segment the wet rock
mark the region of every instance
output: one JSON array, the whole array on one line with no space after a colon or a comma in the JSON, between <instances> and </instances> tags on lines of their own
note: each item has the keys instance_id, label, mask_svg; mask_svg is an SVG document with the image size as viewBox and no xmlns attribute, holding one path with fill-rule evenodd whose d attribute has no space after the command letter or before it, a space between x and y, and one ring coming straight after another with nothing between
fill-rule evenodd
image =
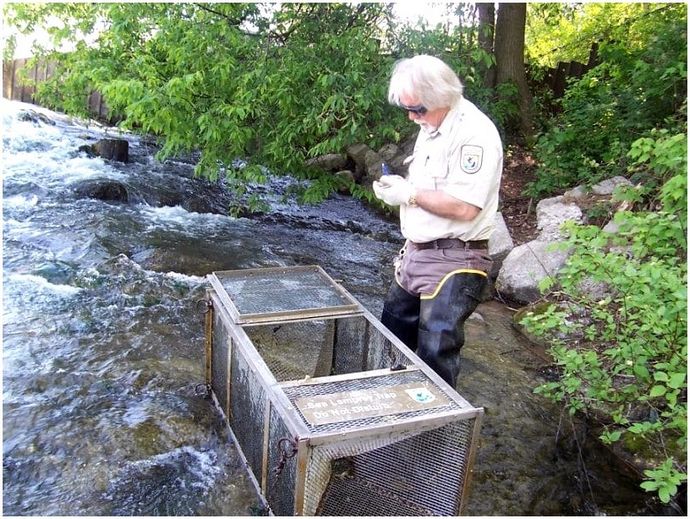
<instances>
[{"instance_id":1,"label":"wet rock","mask_svg":"<svg viewBox=\"0 0 690 519\"><path fill-rule=\"evenodd\" d=\"M47 124L54 126L56 123L43 113L38 112L34 110L26 110L19 112L18 117L17 117L20 121L31 122L35 125Z\"/></svg>"},{"instance_id":2,"label":"wet rock","mask_svg":"<svg viewBox=\"0 0 690 519\"><path fill-rule=\"evenodd\" d=\"M102 139L93 145L95 151L100 157L121 162L128 162L128 152L129 146L128 141L121 139Z\"/></svg>"},{"instance_id":3,"label":"wet rock","mask_svg":"<svg viewBox=\"0 0 690 519\"><path fill-rule=\"evenodd\" d=\"M74 189L79 198L91 198L100 200L127 203L129 199L128 191L125 185L119 182L111 180L84 181Z\"/></svg>"},{"instance_id":4,"label":"wet rock","mask_svg":"<svg viewBox=\"0 0 690 519\"><path fill-rule=\"evenodd\" d=\"M101 157L105 159L127 163L129 156L129 142L123 139L102 139L91 145L84 145L79 147L77 151L86 153L89 157Z\"/></svg>"},{"instance_id":5,"label":"wet rock","mask_svg":"<svg viewBox=\"0 0 690 519\"><path fill-rule=\"evenodd\" d=\"M93 158L97 156L97 155L93 147L93 145L89 145L88 144L80 146L77 150L77 151L81 153L85 153L88 157Z\"/></svg>"},{"instance_id":6,"label":"wet rock","mask_svg":"<svg viewBox=\"0 0 690 519\"><path fill-rule=\"evenodd\" d=\"M228 205L224 200L214 199L203 196L197 196L184 200L181 205L184 209L191 212L201 213L228 214Z\"/></svg>"}]
</instances>

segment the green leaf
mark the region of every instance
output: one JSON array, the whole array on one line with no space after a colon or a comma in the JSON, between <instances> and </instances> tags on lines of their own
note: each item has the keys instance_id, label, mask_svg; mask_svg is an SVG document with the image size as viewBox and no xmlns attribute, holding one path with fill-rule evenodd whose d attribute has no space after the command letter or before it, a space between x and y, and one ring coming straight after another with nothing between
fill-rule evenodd
<instances>
[{"instance_id":1,"label":"green leaf","mask_svg":"<svg viewBox=\"0 0 690 519\"><path fill-rule=\"evenodd\" d=\"M686 375L685 373L672 373L669 381L668 386L674 389L678 389L682 388L685 383Z\"/></svg>"},{"instance_id":2,"label":"green leaf","mask_svg":"<svg viewBox=\"0 0 690 519\"><path fill-rule=\"evenodd\" d=\"M654 386L653 386L650 392L650 396L653 397L658 397L664 395L666 392L666 386L656 385Z\"/></svg>"},{"instance_id":3,"label":"green leaf","mask_svg":"<svg viewBox=\"0 0 690 519\"><path fill-rule=\"evenodd\" d=\"M654 373L654 380L657 381L662 382L666 382L669 380L668 376L666 372L665 372L658 371Z\"/></svg>"}]
</instances>

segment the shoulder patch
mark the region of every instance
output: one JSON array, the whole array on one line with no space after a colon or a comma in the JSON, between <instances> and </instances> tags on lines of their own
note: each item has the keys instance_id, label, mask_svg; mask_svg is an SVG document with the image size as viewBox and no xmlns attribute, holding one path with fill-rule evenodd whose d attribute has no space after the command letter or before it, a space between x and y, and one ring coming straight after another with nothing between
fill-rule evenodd
<instances>
[{"instance_id":1,"label":"shoulder patch","mask_svg":"<svg viewBox=\"0 0 690 519\"><path fill-rule=\"evenodd\" d=\"M466 173L473 174L480 170L481 168L483 157L483 149L481 146L473 145L463 145L461 149L461 169Z\"/></svg>"}]
</instances>

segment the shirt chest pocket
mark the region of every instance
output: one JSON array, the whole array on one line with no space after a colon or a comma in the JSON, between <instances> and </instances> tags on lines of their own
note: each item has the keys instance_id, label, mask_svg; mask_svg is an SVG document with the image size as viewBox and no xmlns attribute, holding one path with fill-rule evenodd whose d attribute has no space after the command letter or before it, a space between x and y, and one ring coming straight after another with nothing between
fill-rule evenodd
<instances>
[{"instance_id":1,"label":"shirt chest pocket","mask_svg":"<svg viewBox=\"0 0 690 519\"><path fill-rule=\"evenodd\" d=\"M448 176L448 163L444 156L437 153L429 153L415 158L415 185L423 189L428 189L437 190L441 186L445 184Z\"/></svg>"}]
</instances>

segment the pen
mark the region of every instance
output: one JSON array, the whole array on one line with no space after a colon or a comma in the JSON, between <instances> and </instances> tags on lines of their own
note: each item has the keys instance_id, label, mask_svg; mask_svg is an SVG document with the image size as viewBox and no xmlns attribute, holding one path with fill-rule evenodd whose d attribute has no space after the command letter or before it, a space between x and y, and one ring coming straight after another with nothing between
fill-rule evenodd
<instances>
[{"instance_id":1,"label":"pen","mask_svg":"<svg viewBox=\"0 0 690 519\"><path fill-rule=\"evenodd\" d=\"M382 176L386 175L390 175L391 173L389 166L384 162L383 162L381 166L382 166Z\"/></svg>"}]
</instances>

